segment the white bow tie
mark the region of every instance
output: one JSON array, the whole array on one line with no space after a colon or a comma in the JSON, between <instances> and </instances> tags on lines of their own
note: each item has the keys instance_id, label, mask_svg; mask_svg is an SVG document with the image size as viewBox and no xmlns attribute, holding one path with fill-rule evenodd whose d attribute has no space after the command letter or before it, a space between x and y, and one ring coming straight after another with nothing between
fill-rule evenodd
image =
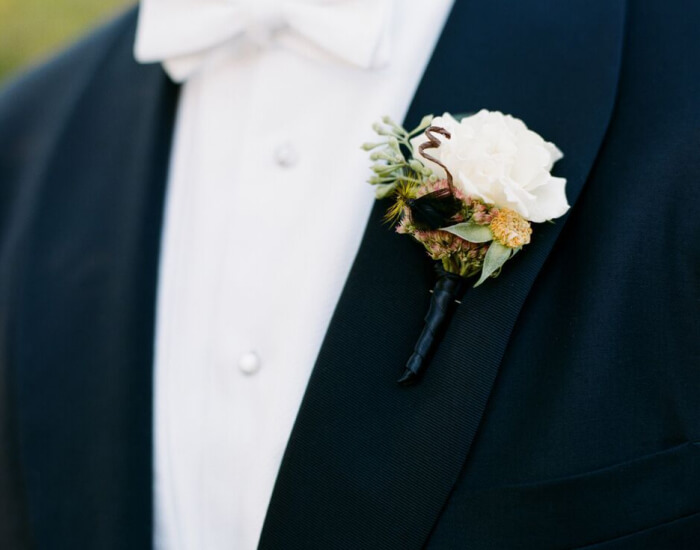
<instances>
[{"instance_id":1,"label":"white bow tie","mask_svg":"<svg viewBox=\"0 0 700 550\"><path fill-rule=\"evenodd\" d=\"M362 68L378 67L386 63L389 57L388 22L391 5L391 0L142 0L135 51L136 59L141 62L162 62L172 78L179 82L184 81L214 59L230 50L236 42L246 37L259 44L272 41L280 29L288 30L335 57Z\"/></svg>"}]
</instances>

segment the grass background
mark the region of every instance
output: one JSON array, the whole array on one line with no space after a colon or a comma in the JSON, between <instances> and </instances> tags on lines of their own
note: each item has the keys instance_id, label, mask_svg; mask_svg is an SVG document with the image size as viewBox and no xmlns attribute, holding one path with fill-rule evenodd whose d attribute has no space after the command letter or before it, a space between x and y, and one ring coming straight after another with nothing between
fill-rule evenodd
<instances>
[{"instance_id":1,"label":"grass background","mask_svg":"<svg viewBox=\"0 0 700 550\"><path fill-rule=\"evenodd\" d=\"M36 63L56 52L87 31L90 27L115 14L129 5L134 4L136 0L0 0L0 83L25 66Z\"/></svg>"}]
</instances>

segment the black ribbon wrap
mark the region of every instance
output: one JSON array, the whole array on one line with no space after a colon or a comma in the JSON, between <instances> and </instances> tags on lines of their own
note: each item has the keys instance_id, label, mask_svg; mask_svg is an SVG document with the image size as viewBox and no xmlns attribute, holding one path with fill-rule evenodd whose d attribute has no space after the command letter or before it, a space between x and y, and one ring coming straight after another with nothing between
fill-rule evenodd
<instances>
[{"instance_id":1,"label":"black ribbon wrap","mask_svg":"<svg viewBox=\"0 0 700 550\"><path fill-rule=\"evenodd\" d=\"M458 275L445 270L440 262L436 266L437 279L433 291L429 309L424 320L425 324L416 344L413 352L406 365L405 370L398 383L403 386L409 386L415 383L424 371L435 347L438 342L465 287L465 279Z\"/></svg>"}]
</instances>

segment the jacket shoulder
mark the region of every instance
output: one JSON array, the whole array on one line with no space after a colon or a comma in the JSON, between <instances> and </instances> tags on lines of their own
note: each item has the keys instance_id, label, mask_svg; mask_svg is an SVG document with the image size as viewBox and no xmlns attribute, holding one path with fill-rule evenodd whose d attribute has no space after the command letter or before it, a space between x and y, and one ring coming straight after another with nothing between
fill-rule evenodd
<instances>
[{"instance_id":1,"label":"jacket shoulder","mask_svg":"<svg viewBox=\"0 0 700 550\"><path fill-rule=\"evenodd\" d=\"M126 41L133 43L137 16L137 10L133 8L99 27L63 51L37 66L24 71L0 89L0 138L7 138L8 129L19 124L26 124L32 120L39 120L71 98L85 86L100 65Z\"/></svg>"},{"instance_id":2,"label":"jacket shoulder","mask_svg":"<svg viewBox=\"0 0 700 550\"><path fill-rule=\"evenodd\" d=\"M123 58L132 61L132 51L137 19L137 9L133 8L103 25L62 52L45 62L22 73L0 89L0 236L4 234L5 224L9 223L22 189L28 186L42 169L71 118L71 114L89 92L98 74L105 75L105 67L124 64L116 60Z\"/></svg>"}]
</instances>

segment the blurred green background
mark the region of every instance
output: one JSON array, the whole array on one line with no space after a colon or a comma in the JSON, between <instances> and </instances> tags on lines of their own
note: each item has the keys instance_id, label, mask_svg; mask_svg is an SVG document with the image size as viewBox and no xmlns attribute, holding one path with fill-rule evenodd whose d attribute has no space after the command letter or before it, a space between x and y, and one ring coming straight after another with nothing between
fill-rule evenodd
<instances>
[{"instance_id":1,"label":"blurred green background","mask_svg":"<svg viewBox=\"0 0 700 550\"><path fill-rule=\"evenodd\" d=\"M137 1L135 0L0 0L0 81L3 81L23 67L38 62L56 52L96 24Z\"/></svg>"}]
</instances>

